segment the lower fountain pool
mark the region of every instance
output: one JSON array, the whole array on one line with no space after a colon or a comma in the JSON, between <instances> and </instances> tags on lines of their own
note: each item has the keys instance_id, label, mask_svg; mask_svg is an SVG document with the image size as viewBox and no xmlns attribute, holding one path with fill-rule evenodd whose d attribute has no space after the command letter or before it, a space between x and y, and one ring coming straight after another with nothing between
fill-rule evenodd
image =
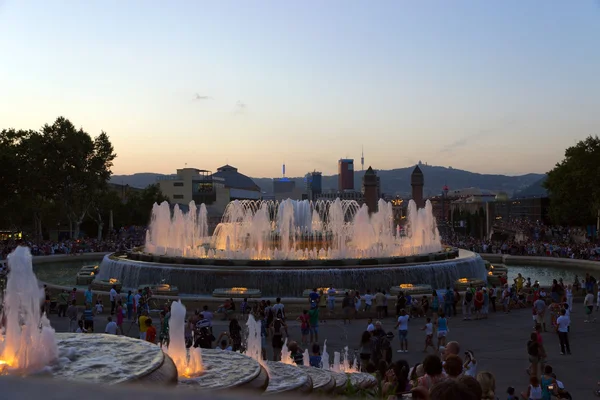
<instances>
[{"instance_id":1,"label":"lower fountain pool","mask_svg":"<svg viewBox=\"0 0 600 400\"><path fill-rule=\"evenodd\" d=\"M173 384L177 383L177 371L169 357L165 356L161 349L157 346L148 342L123 336L99 334L56 333L56 340L59 351L59 358L56 363L49 366L48 370L55 378L88 383L109 384L109 385L135 381L169 383Z\"/></svg>"},{"instance_id":2,"label":"lower fountain pool","mask_svg":"<svg viewBox=\"0 0 600 400\"><path fill-rule=\"evenodd\" d=\"M313 384L312 380L308 374L294 365L290 365L272 361L267 361L265 362L269 375L269 383L265 393L267 395L276 395L285 392L293 392L308 393L312 391Z\"/></svg>"},{"instance_id":3,"label":"lower fountain pool","mask_svg":"<svg viewBox=\"0 0 600 400\"><path fill-rule=\"evenodd\" d=\"M298 366L301 370L307 373L310 377L312 381L313 385L313 391L328 393L332 392L336 387L336 381L334 377L330 371L324 370L319 368L304 366Z\"/></svg>"},{"instance_id":4,"label":"lower fountain pool","mask_svg":"<svg viewBox=\"0 0 600 400\"><path fill-rule=\"evenodd\" d=\"M181 386L186 386L190 388L209 390L216 390L236 388L251 389L264 389L269 382L269 378L260 364L253 359L240 353L213 349L202 349L202 355L203 371L198 377L180 377L179 382Z\"/></svg>"}]
</instances>

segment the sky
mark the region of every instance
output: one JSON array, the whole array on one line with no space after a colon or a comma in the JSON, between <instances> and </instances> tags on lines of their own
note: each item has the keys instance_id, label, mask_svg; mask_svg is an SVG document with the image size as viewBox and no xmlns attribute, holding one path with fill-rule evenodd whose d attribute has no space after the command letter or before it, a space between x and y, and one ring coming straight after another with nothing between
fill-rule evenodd
<instances>
[{"instance_id":1,"label":"sky","mask_svg":"<svg viewBox=\"0 0 600 400\"><path fill-rule=\"evenodd\" d=\"M315 169L327 174L337 173L337 159L354 158L358 169L363 145L366 168L394 169L422 162L484 173L520 174L549 171L564 156L564 149L589 135L600 134L600 0L505 0L373 1L154 1L0 0L0 128L36 129L62 115L94 136L107 131L118 155L113 170L116 175L143 172L172 173L185 166L213 170L226 163L253 177L280 177L283 162L288 176L300 176Z\"/></svg>"}]
</instances>

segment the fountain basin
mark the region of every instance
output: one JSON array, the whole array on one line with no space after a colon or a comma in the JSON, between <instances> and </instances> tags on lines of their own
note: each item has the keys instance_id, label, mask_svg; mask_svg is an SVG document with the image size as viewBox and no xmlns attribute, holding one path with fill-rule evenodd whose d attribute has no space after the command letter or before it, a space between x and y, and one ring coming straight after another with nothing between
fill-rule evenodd
<instances>
[{"instance_id":1,"label":"fountain basin","mask_svg":"<svg viewBox=\"0 0 600 400\"><path fill-rule=\"evenodd\" d=\"M346 294L345 293L350 291L350 289L348 289L334 288L334 296L338 297L342 297ZM304 289L302 296L307 298L313 291L313 289L306 289L305 291ZM327 295L330 288L317 288L317 293L320 293L322 290L324 294Z\"/></svg>"},{"instance_id":2,"label":"fountain basin","mask_svg":"<svg viewBox=\"0 0 600 400\"><path fill-rule=\"evenodd\" d=\"M329 371L330 372L334 379L336 384L336 389L335 387L336 392L343 392L346 388L348 380L349 379L347 374L346 373Z\"/></svg>"},{"instance_id":3,"label":"fountain basin","mask_svg":"<svg viewBox=\"0 0 600 400\"><path fill-rule=\"evenodd\" d=\"M294 365L290 365L279 362L269 361L265 361L269 376L269 383L264 395L278 395L286 392L309 393L312 391L313 385L312 380L306 372Z\"/></svg>"},{"instance_id":4,"label":"fountain basin","mask_svg":"<svg viewBox=\"0 0 600 400\"><path fill-rule=\"evenodd\" d=\"M369 374L365 373L359 373L353 373L347 374L353 386L363 389L367 389L375 387L377 384L376 378Z\"/></svg>"},{"instance_id":5,"label":"fountain basin","mask_svg":"<svg viewBox=\"0 0 600 400\"><path fill-rule=\"evenodd\" d=\"M148 342L124 336L101 334L89 334L57 333L56 338L59 351L59 361L54 365L50 366L49 370L54 378L80 382L109 385L133 382L151 383L173 385L177 383L177 370L171 359L163 353L159 347Z\"/></svg>"},{"instance_id":6,"label":"fountain basin","mask_svg":"<svg viewBox=\"0 0 600 400\"><path fill-rule=\"evenodd\" d=\"M87 285L91 284L99 270L98 265L89 265L87 266L83 266L79 271L76 276L76 285Z\"/></svg>"},{"instance_id":7,"label":"fountain basin","mask_svg":"<svg viewBox=\"0 0 600 400\"><path fill-rule=\"evenodd\" d=\"M355 288L361 291L378 287L383 288L389 287L391 282L400 282L410 284L428 284L435 288L444 288L454 285L455 281L462 277L484 280L487 271L480 256L470 251L460 250L459 257L435 262L429 255L426 261L417 262L415 257L403 263L389 263L394 259L381 259L379 265L360 265L358 260L310 260L310 265L299 267L284 266L280 261L271 260L269 267L249 265L239 260L224 260L236 265L197 264L191 265L185 264L150 262L105 256L100 267L99 278L104 279L115 278L127 288L136 288L145 282L165 282L178 287L180 294L211 294L217 289L236 287L257 289L264 296L283 296L301 297L306 290L331 284L340 288ZM238 297L253 297L250 293L246 292ZM340 261L339 265L331 265L331 261ZM234 297L227 293L220 296Z\"/></svg>"},{"instance_id":8,"label":"fountain basin","mask_svg":"<svg viewBox=\"0 0 600 400\"><path fill-rule=\"evenodd\" d=\"M213 297L234 298L258 298L262 296L261 291L257 289L253 289L242 287L236 287L232 288L218 288L213 291L212 294Z\"/></svg>"},{"instance_id":9,"label":"fountain basin","mask_svg":"<svg viewBox=\"0 0 600 400\"><path fill-rule=\"evenodd\" d=\"M191 389L214 390L219 390L235 388L255 390L263 390L267 388L269 381L269 376L263 367L255 360L245 355L235 352L226 351L211 349L202 349L202 361L204 370L200 376L187 378L183 377L179 377L179 384Z\"/></svg>"},{"instance_id":10,"label":"fountain basin","mask_svg":"<svg viewBox=\"0 0 600 400\"><path fill-rule=\"evenodd\" d=\"M466 278L461 278L456 281L454 285L455 287L458 291L464 291L472 285L474 288L481 287L486 287L487 285L485 281L480 279Z\"/></svg>"},{"instance_id":11,"label":"fountain basin","mask_svg":"<svg viewBox=\"0 0 600 400\"><path fill-rule=\"evenodd\" d=\"M401 285L390 287L390 294L396 296L401 292L407 295L417 295L419 294L424 295L428 295L432 293L433 289L431 285L425 284L401 284Z\"/></svg>"},{"instance_id":12,"label":"fountain basin","mask_svg":"<svg viewBox=\"0 0 600 400\"><path fill-rule=\"evenodd\" d=\"M309 375L312 381L313 385L313 391L323 393L330 393L334 391L336 387L336 381L334 377L331 372L318 368L303 366L297 366Z\"/></svg>"},{"instance_id":13,"label":"fountain basin","mask_svg":"<svg viewBox=\"0 0 600 400\"><path fill-rule=\"evenodd\" d=\"M149 287L152 293L155 295L178 296L179 295L179 291L177 287L176 286L172 286L168 284L160 284L158 285L140 285L139 284L138 289L143 290L144 288Z\"/></svg>"},{"instance_id":14,"label":"fountain basin","mask_svg":"<svg viewBox=\"0 0 600 400\"><path fill-rule=\"evenodd\" d=\"M115 279L116 278L105 279L107 280L96 278L92 281L91 286L92 290L105 291L107 292L111 290L114 285L118 291L122 290L122 283Z\"/></svg>"}]
</instances>

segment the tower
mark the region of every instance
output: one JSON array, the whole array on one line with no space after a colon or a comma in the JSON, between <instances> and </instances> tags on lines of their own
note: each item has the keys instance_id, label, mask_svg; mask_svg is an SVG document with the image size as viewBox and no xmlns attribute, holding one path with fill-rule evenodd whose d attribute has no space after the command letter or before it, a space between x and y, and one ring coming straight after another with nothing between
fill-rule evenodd
<instances>
[{"instance_id":1,"label":"tower","mask_svg":"<svg viewBox=\"0 0 600 400\"><path fill-rule=\"evenodd\" d=\"M364 146L362 146L361 149L361 171L364 171Z\"/></svg>"},{"instance_id":2,"label":"tower","mask_svg":"<svg viewBox=\"0 0 600 400\"><path fill-rule=\"evenodd\" d=\"M375 171L369 165L369 167L363 176L363 193L364 201L368 208L370 214L378 211L378 200L379 196L378 191L378 178Z\"/></svg>"},{"instance_id":3,"label":"tower","mask_svg":"<svg viewBox=\"0 0 600 400\"><path fill-rule=\"evenodd\" d=\"M425 204L423 195L424 181L424 176L421 170L417 164L414 169L411 175L412 197L416 204L418 208L424 208Z\"/></svg>"}]
</instances>

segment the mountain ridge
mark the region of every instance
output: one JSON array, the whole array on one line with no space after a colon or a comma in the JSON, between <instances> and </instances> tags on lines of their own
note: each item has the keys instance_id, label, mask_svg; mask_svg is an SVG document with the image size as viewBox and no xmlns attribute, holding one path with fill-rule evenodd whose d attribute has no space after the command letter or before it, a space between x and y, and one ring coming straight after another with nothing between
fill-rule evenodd
<instances>
[{"instance_id":1,"label":"mountain ridge","mask_svg":"<svg viewBox=\"0 0 600 400\"><path fill-rule=\"evenodd\" d=\"M514 176L510 176L499 174L483 174L464 170L424 164L419 164L425 178L424 195L429 196L440 194L446 184L451 190L473 187L494 192L505 192L510 195L526 192L527 188L543 180L546 175L533 173ZM376 170L378 175L381 179L381 191L386 194L406 196L411 193L410 178L414 166L386 170ZM148 172L144 172L127 175L112 175L110 183L129 185L133 187L143 188L154 183L161 177L173 176L173 174L163 174ZM273 178L252 178L264 193L273 193ZM322 180L323 191L337 188L338 174L334 175L323 175ZM354 182L356 190L360 190L364 171L355 171ZM305 177L287 177L295 181L297 187L305 185Z\"/></svg>"}]
</instances>

